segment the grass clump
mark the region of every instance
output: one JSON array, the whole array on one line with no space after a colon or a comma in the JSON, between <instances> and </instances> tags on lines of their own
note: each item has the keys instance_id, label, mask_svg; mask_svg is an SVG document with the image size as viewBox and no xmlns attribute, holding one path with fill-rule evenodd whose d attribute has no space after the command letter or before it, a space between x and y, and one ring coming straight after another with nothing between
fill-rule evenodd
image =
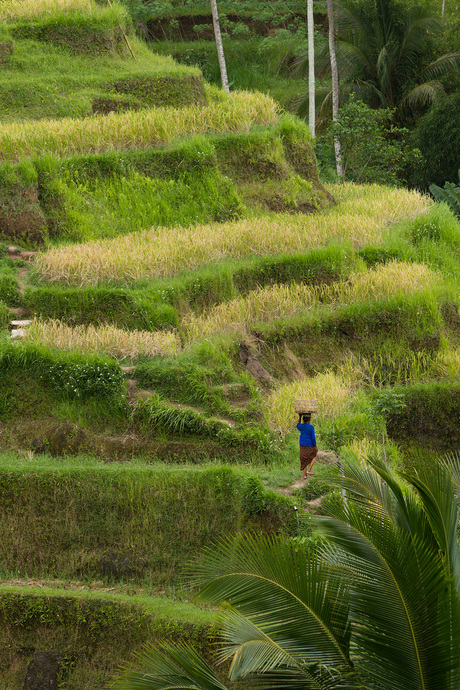
<instances>
[{"instance_id":1,"label":"grass clump","mask_svg":"<svg viewBox=\"0 0 460 690\"><path fill-rule=\"evenodd\" d=\"M0 329L8 328L10 324L12 317L10 310L7 305L4 301L0 300ZM0 291L1 289L1 282L0 284Z\"/></svg>"},{"instance_id":2,"label":"grass clump","mask_svg":"<svg viewBox=\"0 0 460 690\"><path fill-rule=\"evenodd\" d=\"M415 192L375 186L367 187L353 187L347 185L341 194L343 201L340 205L320 215L302 216L278 215L215 225L175 229L157 229L110 240L88 243L70 248L62 247L51 249L37 258L36 266L43 279L71 284L89 285L107 281L126 282L126 275L130 280L151 279L170 276L181 271L228 258L245 259L254 251L260 255L272 255L280 252L295 253L318 248L334 239L350 241L356 247L382 242L385 225L421 212L426 208L426 200Z\"/></svg>"},{"instance_id":3,"label":"grass clump","mask_svg":"<svg viewBox=\"0 0 460 690\"><path fill-rule=\"evenodd\" d=\"M35 320L27 329L25 341L50 348L61 350L74 350L84 353L102 353L121 360L126 359L134 359L140 356L147 356L154 357L174 354L180 346L180 342L176 333L170 332L157 332L129 331L108 325L97 327L91 326L69 326L57 320L50 320L43 322Z\"/></svg>"},{"instance_id":4,"label":"grass clump","mask_svg":"<svg viewBox=\"0 0 460 690\"><path fill-rule=\"evenodd\" d=\"M57 319L70 325L92 325L97 326L103 323L110 323L121 329L133 329L139 331L152 331L171 328L178 326L178 317L174 307L158 300L158 296L139 290L127 290L104 286L96 287L65 288L55 285L50 286L40 286L26 289L23 300L26 307L41 318Z\"/></svg>"}]
</instances>

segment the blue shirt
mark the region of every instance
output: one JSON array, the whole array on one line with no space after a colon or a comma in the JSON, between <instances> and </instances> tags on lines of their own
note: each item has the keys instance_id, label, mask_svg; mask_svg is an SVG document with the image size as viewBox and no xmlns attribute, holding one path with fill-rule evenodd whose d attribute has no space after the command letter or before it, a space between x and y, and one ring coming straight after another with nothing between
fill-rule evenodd
<instances>
[{"instance_id":1,"label":"blue shirt","mask_svg":"<svg viewBox=\"0 0 460 690\"><path fill-rule=\"evenodd\" d=\"M308 423L297 423L297 428L300 432L299 446L305 446L312 447L316 446L316 440L314 426Z\"/></svg>"}]
</instances>

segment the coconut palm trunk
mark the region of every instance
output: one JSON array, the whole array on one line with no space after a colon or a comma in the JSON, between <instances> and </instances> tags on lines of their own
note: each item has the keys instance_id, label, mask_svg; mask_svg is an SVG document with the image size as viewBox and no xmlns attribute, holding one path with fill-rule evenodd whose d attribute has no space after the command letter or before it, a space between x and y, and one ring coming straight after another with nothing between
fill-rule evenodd
<instances>
[{"instance_id":1,"label":"coconut palm trunk","mask_svg":"<svg viewBox=\"0 0 460 690\"><path fill-rule=\"evenodd\" d=\"M307 27L308 49L308 62L309 84L309 126L312 137L315 138L315 71L314 40L314 25L313 4L313 0L308 0L307 5Z\"/></svg>"},{"instance_id":2,"label":"coconut palm trunk","mask_svg":"<svg viewBox=\"0 0 460 690\"><path fill-rule=\"evenodd\" d=\"M332 82L332 119L336 123L339 106L339 87L337 62L335 48L335 32L333 6L333 0L327 0L327 7L329 30L328 34L329 40L329 47ZM341 155L341 145L338 137L334 137L334 147L336 164L337 176L341 181L343 178L343 169Z\"/></svg>"},{"instance_id":3,"label":"coconut palm trunk","mask_svg":"<svg viewBox=\"0 0 460 690\"><path fill-rule=\"evenodd\" d=\"M218 58L221 75L222 87L225 92L229 93L229 88L226 65L222 41L218 11L217 4L217 0L211 0L211 5L213 24Z\"/></svg>"}]
</instances>

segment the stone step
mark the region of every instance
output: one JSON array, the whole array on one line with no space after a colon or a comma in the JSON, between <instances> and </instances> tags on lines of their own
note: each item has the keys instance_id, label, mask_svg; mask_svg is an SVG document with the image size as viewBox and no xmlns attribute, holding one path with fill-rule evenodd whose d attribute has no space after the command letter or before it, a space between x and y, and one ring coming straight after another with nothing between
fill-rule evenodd
<instances>
[{"instance_id":1,"label":"stone step","mask_svg":"<svg viewBox=\"0 0 460 690\"><path fill-rule=\"evenodd\" d=\"M31 261L38 252L34 251L22 250L14 245L10 245L7 249L7 253L9 258L16 260L21 260Z\"/></svg>"},{"instance_id":2,"label":"stone step","mask_svg":"<svg viewBox=\"0 0 460 690\"><path fill-rule=\"evenodd\" d=\"M124 373L128 374L134 372L136 367L134 366L122 366L121 369Z\"/></svg>"},{"instance_id":3,"label":"stone step","mask_svg":"<svg viewBox=\"0 0 460 690\"><path fill-rule=\"evenodd\" d=\"M26 336L26 330L22 328L18 328L18 329L12 331L11 336L12 339L16 339L25 338Z\"/></svg>"},{"instance_id":4,"label":"stone step","mask_svg":"<svg viewBox=\"0 0 460 690\"><path fill-rule=\"evenodd\" d=\"M12 320L11 323L12 328L24 328L28 326L32 323L32 320L27 319L29 320Z\"/></svg>"}]
</instances>

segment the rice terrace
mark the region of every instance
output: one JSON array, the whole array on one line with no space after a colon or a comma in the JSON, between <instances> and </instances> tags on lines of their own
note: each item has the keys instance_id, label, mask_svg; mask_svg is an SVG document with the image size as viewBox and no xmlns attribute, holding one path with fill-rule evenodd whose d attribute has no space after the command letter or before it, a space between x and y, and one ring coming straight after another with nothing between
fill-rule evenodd
<instances>
[{"instance_id":1,"label":"rice terrace","mask_svg":"<svg viewBox=\"0 0 460 690\"><path fill-rule=\"evenodd\" d=\"M458 690L460 686L460 552L458 543L460 478L460 29L457 1L400 0L0 0L0 690L174 690L225 690L232 687L337 690Z\"/></svg>"}]
</instances>

